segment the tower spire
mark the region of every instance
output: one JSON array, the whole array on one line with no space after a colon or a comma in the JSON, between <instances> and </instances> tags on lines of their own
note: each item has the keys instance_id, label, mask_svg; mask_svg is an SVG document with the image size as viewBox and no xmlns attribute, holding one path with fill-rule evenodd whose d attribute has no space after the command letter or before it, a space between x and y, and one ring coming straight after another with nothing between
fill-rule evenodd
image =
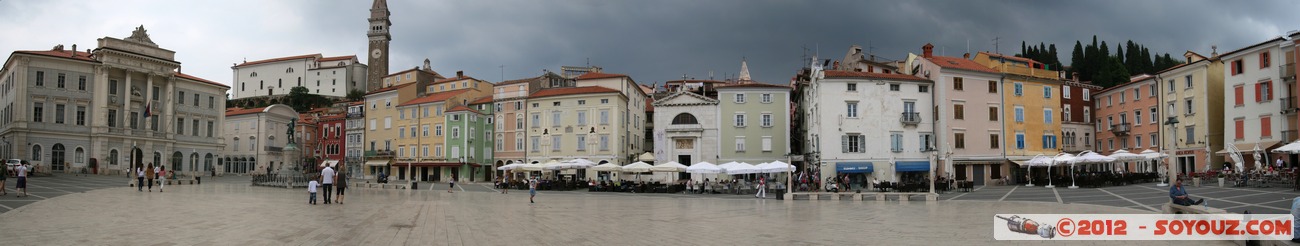
<instances>
[{"instance_id":1,"label":"tower spire","mask_svg":"<svg viewBox=\"0 0 1300 246\"><path fill-rule=\"evenodd\" d=\"M743 56L742 58L742 62L741 69L739 74L738 81L752 81L749 70L747 66L747 62L745 58Z\"/></svg>"}]
</instances>

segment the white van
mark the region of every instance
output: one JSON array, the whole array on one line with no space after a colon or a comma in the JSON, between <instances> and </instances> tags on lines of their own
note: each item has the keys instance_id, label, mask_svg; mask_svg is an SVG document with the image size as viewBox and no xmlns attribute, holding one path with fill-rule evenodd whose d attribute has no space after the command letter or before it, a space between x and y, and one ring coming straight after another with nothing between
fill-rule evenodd
<instances>
[{"instance_id":1,"label":"white van","mask_svg":"<svg viewBox=\"0 0 1300 246\"><path fill-rule=\"evenodd\" d=\"M22 160L18 159L6 159L5 162L6 170L11 173L15 175L16 175L15 171L18 166L21 165Z\"/></svg>"}]
</instances>

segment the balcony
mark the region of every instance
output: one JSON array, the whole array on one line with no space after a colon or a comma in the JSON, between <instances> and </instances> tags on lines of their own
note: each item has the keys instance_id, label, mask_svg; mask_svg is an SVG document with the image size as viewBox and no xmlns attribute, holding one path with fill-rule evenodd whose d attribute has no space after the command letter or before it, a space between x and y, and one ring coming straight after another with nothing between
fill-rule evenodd
<instances>
[{"instance_id":1,"label":"balcony","mask_svg":"<svg viewBox=\"0 0 1300 246\"><path fill-rule=\"evenodd\" d=\"M1298 108L1297 109L1296 97L1292 96L1286 97L1281 98L1281 112L1285 114L1291 114L1296 112Z\"/></svg>"},{"instance_id":2,"label":"balcony","mask_svg":"<svg viewBox=\"0 0 1300 246\"><path fill-rule=\"evenodd\" d=\"M1119 123L1121 124L1116 124L1111 126L1111 132L1118 136L1127 136L1131 130L1131 126L1130 123Z\"/></svg>"},{"instance_id":3,"label":"balcony","mask_svg":"<svg viewBox=\"0 0 1300 246\"><path fill-rule=\"evenodd\" d=\"M916 125L920 123L920 117L919 113L915 112L905 112L901 114L901 116L900 121L905 125Z\"/></svg>"},{"instance_id":4,"label":"balcony","mask_svg":"<svg viewBox=\"0 0 1300 246\"><path fill-rule=\"evenodd\" d=\"M265 146L265 151L272 152L279 152L283 151L283 147L267 146Z\"/></svg>"},{"instance_id":5,"label":"balcony","mask_svg":"<svg viewBox=\"0 0 1300 246\"><path fill-rule=\"evenodd\" d=\"M365 157L389 157L393 156L393 151L389 150L382 150L374 151L376 150L372 150L368 151L365 151Z\"/></svg>"},{"instance_id":6,"label":"balcony","mask_svg":"<svg viewBox=\"0 0 1300 246\"><path fill-rule=\"evenodd\" d=\"M1295 81L1296 77L1295 63L1287 63L1287 64L1279 66L1279 70L1280 76L1283 81Z\"/></svg>"}]
</instances>

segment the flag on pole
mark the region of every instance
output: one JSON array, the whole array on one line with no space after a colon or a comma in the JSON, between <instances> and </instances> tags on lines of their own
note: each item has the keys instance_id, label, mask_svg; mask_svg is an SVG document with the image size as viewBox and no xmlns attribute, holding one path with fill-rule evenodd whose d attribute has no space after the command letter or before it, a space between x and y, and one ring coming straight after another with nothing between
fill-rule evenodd
<instances>
[{"instance_id":1,"label":"flag on pole","mask_svg":"<svg viewBox=\"0 0 1300 246\"><path fill-rule=\"evenodd\" d=\"M146 101L146 106L143 113L144 118L146 118L146 119L152 116L151 107L151 101Z\"/></svg>"}]
</instances>

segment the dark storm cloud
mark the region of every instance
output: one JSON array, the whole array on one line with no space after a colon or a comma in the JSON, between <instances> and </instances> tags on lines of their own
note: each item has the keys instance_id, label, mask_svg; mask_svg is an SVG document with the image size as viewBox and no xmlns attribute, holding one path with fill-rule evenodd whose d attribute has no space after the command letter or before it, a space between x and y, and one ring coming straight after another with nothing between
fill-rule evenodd
<instances>
[{"instance_id":1,"label":"dark storm cloud","mask_svg":"<svg viewBox=\"0 0 1300 246\"><path fill-rule=\"evenodd\" d=\"M696 78L736 76L742 57L748 61L754 79L770 83L786 83L808 55L819 54L822 59L842 59L850 44L859 44L883 59L902 59L928 42L936 45L936 52L955 57L967 52L994 50L993 38L999 38L999 51L1010 54L1019 52L1020 42L1056 44L1064 64L1076 39L1089 42L1093 34L1114 46L1129 39L1147 46L1154 52L1178 55L1187 49L1208 55L1210 45L1218 45L1220 54L1300 28L1300 18L1291 12L1300 4L1284 1L1219 2L1215 1L757 1L726 0L702 1L534 1L512 0L463 1L420 1L390 0L393 25L390 73L417 66L427 57L435 69L446 76L463 69L468 75L491 81L529 77L567 65L592 65L604 67L607 72L629 74L643 84L678 79L684 74ZM366 20L371 1L364 1L132 2L0 1L0 27L12 34L0 37L0 51L46 49L58 43L92 44L94 38L105 36L123 37L133 27L143 23L158 44L176 51L187 72L219 81L229 81L229 64L243 61L312 53L366 57Z\"/></svg>"}]
</instances>

